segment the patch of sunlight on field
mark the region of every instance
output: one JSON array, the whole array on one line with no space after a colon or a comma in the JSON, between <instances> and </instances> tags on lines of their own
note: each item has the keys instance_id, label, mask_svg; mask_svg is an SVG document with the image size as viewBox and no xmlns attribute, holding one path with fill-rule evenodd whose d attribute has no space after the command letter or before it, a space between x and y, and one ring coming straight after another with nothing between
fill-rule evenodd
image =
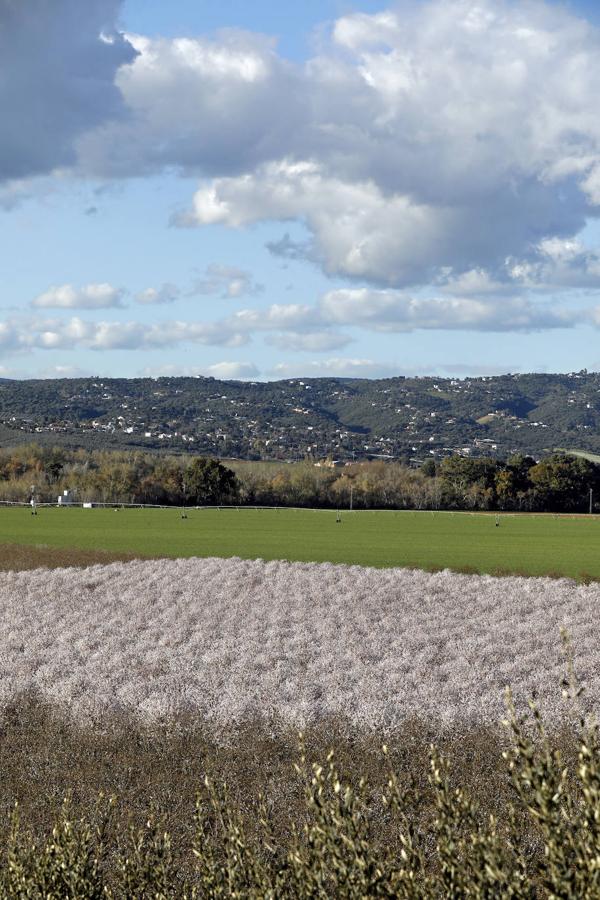
<instances>
[{"instance_id":1,"label":"patch of sunlight on field","mask_svg":"<svg viewBox=\"0 0 600 900\"><path fill-rule=\"evenodd\" d=\"M600 517L501 515L498 527L494 515L457 513L358 511L341 513L341 522L336 522L336 511L228 509L190 510L184 520L179 509L41 509L35 518L25 509L0 509L0 544L30 545L34 554L35 545L151 557L215 556L343 563L380 567L409 566L497 573L548 574L600 578Z\"/></svg>"}]
</instances>

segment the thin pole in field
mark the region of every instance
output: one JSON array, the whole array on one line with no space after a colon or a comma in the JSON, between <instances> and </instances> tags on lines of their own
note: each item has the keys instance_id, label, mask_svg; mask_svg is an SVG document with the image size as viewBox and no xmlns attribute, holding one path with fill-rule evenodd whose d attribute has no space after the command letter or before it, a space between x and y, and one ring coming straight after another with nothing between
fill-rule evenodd
<instances>
[{"instance_id":1,"label":"thin pole in field","mask_svg":"<svg viewBox=\"0 0 600 900\"><path fill-rule=\"evenodd\" d=\"M182 500L181 519L187 519L186 498L186 484L185 477L182 481Z\"/></svg>"},{"instance_id":2,"label":"thin pole in field","mask_svg":"<svg viewBox=\"0 0 600 900\"><path fill-rule=\"evenodd\" d=\"M589 488L589 514L591 515L593 512L593 488Z\"/></svg>"}]
</instances>

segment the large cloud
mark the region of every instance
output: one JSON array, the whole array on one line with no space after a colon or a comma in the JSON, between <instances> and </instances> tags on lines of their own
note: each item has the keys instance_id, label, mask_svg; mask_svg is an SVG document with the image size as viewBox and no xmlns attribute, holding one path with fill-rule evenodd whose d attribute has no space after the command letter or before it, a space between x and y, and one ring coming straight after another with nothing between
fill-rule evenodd
<instances>
[{"instance_id":1,"label":"large cloud","mask_svg":"<svg viewBox=\"0 0 600 900\"><path fill-rule=\"evenodd\" d=\"M113 82L118 69L133 59L135 50L114 27L121 0L1 0L0 0L0 120L2 124L2 138L0 142L0 181L31 176L74 163L76 138L102 122L119 116L124 108L122 95Z\"/></svg>"},{"instance_id":2,"label":"large cloud","mask_svg":"<svg viewBox=\"0 0 600 900\"><path fill-rule=\"evenodd\" d=\"M178 217L180 225L223 223L238 227L263 219L302 220L315 238L309 252L331 273L397 286L429 281L448 269L457 277L471 269L487 269L493 278L511 279L504 264L507 258L526 260L537 255L540 241L576 235L600 202L600 120L596 113L600 82L600 33L559 6L538 2L524 4L502 0L436 0L428 3L408 4L374 16L359 14L342 18L335 25L330 46L305 66L294 89L309 99L310 116L299 121L278 155L271 141L263 142L264 156L249 167L239 155L239 173L225 171L202 183L187 214Z\"/></svg>"},{"instance_id":3,"label":"large cloud","mask_svg":"<svg viewBox=\"0 0 600 900\"><path fill-rule=\"evenodd\" d=\"M289 160L264 165L251 176L245 175L219 179L196 192L193 210L178 219L180 225L225 223L234 226L246 225L258 219L282 219L302 218L315 235L318 254L328 272L394 283L405 283L432 276L435 265L451 265L455 260L458 242L463 244L462 254L471 252L461 213L450 208L440 209L413 201L407 196L387 197L374 182L348 182L325 174L322 166L312 162L295 163ZM435 260L432 256L432 247L436 247Z\"/></svg>"},{"instance_id":4,"label":"large cloud","mask_svg":"<svg viewBox=\"0 0 600 900\"><path fill-rule=\"evenodd\" d=\"M118 73L117 82L130 113L129 122L108 124L85 136L78 145L82 166L108 176L135 176L164 167L177 166L189 173L208 173L239 172L287 152L292 132L297 133L308 99L299 73L276 54L271 44L264 36L229 30L213 40L203 38L149 39L140 35L127 36L140 55Z\"/></svg>"},{"instance_id":5,"label":"large cloud","mask_svg":"<svg viewBox=\"0 0 600 900\"><path fill-rule=\"evenodd\" d=\"M270 241L270 250L290 257L309 256L328 272L389 288L432 282L459 297L505 293L600 284L596 256L583 249L570 258L557 255L600 210L600 32L560 5L539 0L435 0L399 3L376 15L357 14L339 17L317 55L301 66L285 61L265 36L233 31L207 36L167 39L117 35L114 26L118 0L59 0L55 2L0 0L0 63L10 75L0 90L5 135L0 152L0 178L25 176L72 162L76 148L79 174L127 177L173 168L201 179L191 207L176 218L179 224L199 226L217 222L239 228L263 219L304 222L309 232L308 242ZM20 184L0 196L5 206L15 202L23 188ZM161 302L168 294L146 293L141 302Z\"/></svg>"}]
</instances>

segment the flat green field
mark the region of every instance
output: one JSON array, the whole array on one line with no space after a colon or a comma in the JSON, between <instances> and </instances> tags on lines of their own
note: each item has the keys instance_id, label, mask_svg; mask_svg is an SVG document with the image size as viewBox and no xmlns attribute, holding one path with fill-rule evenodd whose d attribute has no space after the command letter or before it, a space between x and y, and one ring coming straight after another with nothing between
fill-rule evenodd
<instances>
[{"instance_id":1,"label":"flat green field","mask_svg":"<svg viewBox=\"0 0 600 900\"><path fill-rule=\"evenodd\" d=\"M30 545L33 555L38 548L63 548L137 555L142 557L212 556L335 562L384 567L390 566L439 567L495 573L549 574L600 578L600 517L503 515L497 528L495 516L483 514L428 512L342 512L339 524L333 511L257 510L190 510L185 520L177 509L40 509L36 518L26 509L0 508L0 553L7 555L11 545Z\"/></svg>"},{"instance_id":2,"label":"flat green field","mask_svg":"<svg viewBox=\"0 0 600 900\"><path fill-rule=\"evenodd\" d=\"M562 452L585 459L591 462L600 463L600 455L589 452L565 448L556 448L556 452Z\"/></svg>"}]
</instances>

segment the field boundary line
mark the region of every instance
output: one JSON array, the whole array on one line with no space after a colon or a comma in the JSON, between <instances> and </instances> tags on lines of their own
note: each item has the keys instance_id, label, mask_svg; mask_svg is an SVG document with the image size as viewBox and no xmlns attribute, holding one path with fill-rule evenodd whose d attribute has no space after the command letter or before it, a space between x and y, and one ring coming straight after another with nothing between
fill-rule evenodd
<instances>
[{"instance_id":1,"label":"field boundary line","mask_svg":"<svg viewBox=\"0 0 600 900\"><path fill-rule=\"evenodd\" d=\"M161 504L148 504L119 501L114 502L96 501L74 501L63 504L52 502L36 502L35 509L61 509L88 508L87 504L92 504L89 508L112 509L162 509L183 512L208 510L229 511L280 511L353 514L358 513L419 514L459 516L501 516L505 518L552 518L596 520L600 519L600 513L587 513L527 512L523 511L473 510L415 509L405 508L395 509L375 507L350 509L341 507L275 506L248 504L215 504L193 505ZM0 507L31 509L30 501L0 500Z\"/></svg>"}]
</instances>

